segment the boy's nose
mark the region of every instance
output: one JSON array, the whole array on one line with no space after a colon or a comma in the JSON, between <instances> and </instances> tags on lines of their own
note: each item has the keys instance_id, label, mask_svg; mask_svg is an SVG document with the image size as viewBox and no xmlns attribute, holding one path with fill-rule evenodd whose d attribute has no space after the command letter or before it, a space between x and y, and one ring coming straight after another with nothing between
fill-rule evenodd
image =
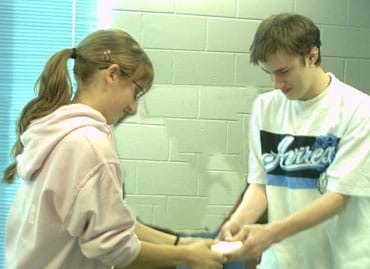
<instances>
[{"instance_id":1,"label":"boy's nose","mask_svg":"<svg viewBox=\"0 0 370 269\"><path fill-rule=\"evenodd\" d=\"M282 89L284 86L284 81L276 76L277 75L272 75L273 84L275 89Z\"/></svg>"}]
</instances>

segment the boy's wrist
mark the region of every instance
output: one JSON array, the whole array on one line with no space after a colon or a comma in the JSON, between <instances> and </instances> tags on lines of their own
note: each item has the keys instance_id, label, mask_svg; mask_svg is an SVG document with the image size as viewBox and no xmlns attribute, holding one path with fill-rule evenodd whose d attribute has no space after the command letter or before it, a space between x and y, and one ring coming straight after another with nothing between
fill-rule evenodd
<instances>
[{"instance_id":1,"label":"boy's wrist","mask_svg":"<svg viewBox=\"0 0 370 269\"><path fill-rule=\"evenodd\" d=\"M283 240L287 237L286 232L286 226L285 222L281 221L278 221L274 222L267 224L269 230L270 230L272 238L272 243L277 243Z\"/></svg>"}]
</instances>

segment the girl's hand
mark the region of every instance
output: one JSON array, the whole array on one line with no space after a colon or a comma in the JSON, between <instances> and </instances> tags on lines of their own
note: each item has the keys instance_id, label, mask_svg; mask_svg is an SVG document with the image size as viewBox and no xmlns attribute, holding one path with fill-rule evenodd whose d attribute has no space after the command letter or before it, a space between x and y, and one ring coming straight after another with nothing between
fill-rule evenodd
<instances>
[{"instance_id":1,"label":"girl's hand","mask_svg":"<svg viewBox=\"0 0 370 269\"><path fill-rule=\"evenodd\" d=\"M196 240L196 242L184 246L184 248L187 248L188 253L187 258L188 260L187 264L190 269L223 269L223 264L227 261L226 257L211 250L210 247L217 241L213 240Z\"/></svg>"}]
</instances>

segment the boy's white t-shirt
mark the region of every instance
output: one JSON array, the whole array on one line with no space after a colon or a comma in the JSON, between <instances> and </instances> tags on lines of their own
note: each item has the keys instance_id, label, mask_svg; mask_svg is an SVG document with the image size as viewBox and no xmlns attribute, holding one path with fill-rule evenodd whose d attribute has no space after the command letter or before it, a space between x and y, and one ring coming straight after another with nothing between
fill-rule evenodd
<instances>
[{"instance_id":1,"label":"boy's white t-shirt","mask_svg":"<svg viewBox=\"0 0 370 269\"><path fill-rule=\"evenodd\" d=\"M263 94L255 100L250 128L249 183L265 184L268 201L268 217L270 222L282 219L303 208L318 198L327 190L353 196L345 210L336 217L271 246L277 260L277 267L266 266L262 257L261 269L282 268L333 269L345 268L352 256L361 256L370 269L370 258L364 253L370 253L370 217L363 212L370 212L369 150L370 146L369 137L369 96L341 82L329 73L331 80L329 87L317 97L307 101L289 100L278 90ZM349 244L356 235L363 237L363 242L357 242L356 248L350 248ZM357 226L354 232L346 221L349 216L356 220Z\"/></svg>"}]
</instances>

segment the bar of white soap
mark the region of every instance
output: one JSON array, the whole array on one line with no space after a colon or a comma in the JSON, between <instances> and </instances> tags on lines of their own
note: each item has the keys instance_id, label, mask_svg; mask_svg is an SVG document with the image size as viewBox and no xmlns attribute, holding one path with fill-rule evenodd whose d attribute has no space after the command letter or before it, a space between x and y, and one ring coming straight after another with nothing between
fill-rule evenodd
<instances>
[{"instance_id":1,"label":"bar of white soap","mask_svg":"<svg viewBox=\"0 0 370 269\"><path fill-rule=\"evenodd\" d=\"M240 241L229 242L225 241L221 241L211 246L211 250L212 250L221 254L227 255L237 250L242 246L242 242Z\"/></svg>"}]
</instances>

